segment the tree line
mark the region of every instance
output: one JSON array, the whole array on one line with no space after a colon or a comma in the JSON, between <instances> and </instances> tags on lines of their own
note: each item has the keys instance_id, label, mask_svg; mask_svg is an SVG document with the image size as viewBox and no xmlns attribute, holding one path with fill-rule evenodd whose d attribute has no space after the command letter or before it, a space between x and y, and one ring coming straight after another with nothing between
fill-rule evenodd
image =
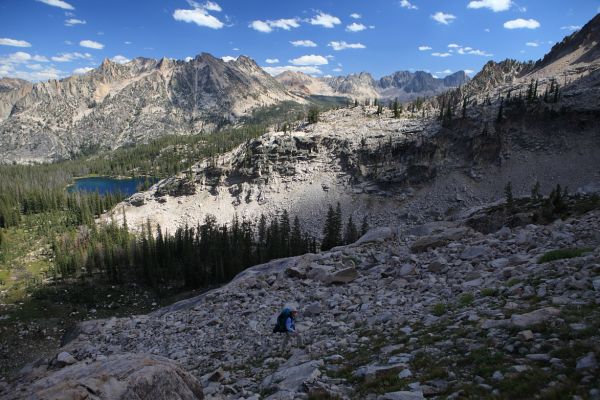
<instances>
[{"instance_id":1,"label":"tree line","mask_svg":"<svg viewBox=\"0 0 600 400\"><path fill-rule=\"evenodd\" d=\"M137 281L156 289L172 286L190 288L200 288L227 282L244 269L274 259L327 250L335 246L354 242L360 235L350 216L343 232L342 227L342 213L339 203L335 211L331 205L323 229L324 237L320 247L317 239L303 230L301 222L297 216L291 221L289 213L285 210L269 219L262 214L256 221L234 217L229 224L218 224L214 216L208 214L203 222L194 227L187 226L178 228L173 234L166 232L158 225L154 227L148 222L143 226L140 234L135 235L130 232L125 215L122 226L112 222L102 226L81 226L78 230L64 233L55 239L52 245L55 257L55 272L62 278L101 274L111 282L118 283ZM365 219L361 228L363 232L369 229Z\"/></svg>"}]
</instances>

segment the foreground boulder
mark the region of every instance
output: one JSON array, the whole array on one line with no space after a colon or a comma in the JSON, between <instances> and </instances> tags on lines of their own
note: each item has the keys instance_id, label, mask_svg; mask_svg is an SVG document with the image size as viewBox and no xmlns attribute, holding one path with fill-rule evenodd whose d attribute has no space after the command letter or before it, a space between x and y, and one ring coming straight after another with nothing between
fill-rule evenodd
<instances>
[{"instance_id":1,"label":"foreground boulder","mask_svg":"<svg viewBox=\"0 0 600 400\"><path fill-rule=\"evenodd\" d=\"M204 398L201 385L194 377L172 361L160 356L145 354L133 354L127 353L107 357L103 360L94 361L89 364L77 363L57 370L23 388L21 392L9 394L8 399L25 398L39 400L81 400L85 399L104 400L131 400L154 399L179 400L200 400Z\"/></svg>"}]
</instances>

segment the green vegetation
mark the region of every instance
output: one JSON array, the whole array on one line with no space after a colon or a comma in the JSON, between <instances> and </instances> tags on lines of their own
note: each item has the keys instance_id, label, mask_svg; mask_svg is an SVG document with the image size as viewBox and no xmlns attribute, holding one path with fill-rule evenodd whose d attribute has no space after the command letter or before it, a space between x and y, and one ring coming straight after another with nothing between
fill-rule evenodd
<instances>
[{"instance_id":1,"label":"green vegetation","mask_svg":"<svg viewBox=\"0 0 600 400\"><path fill-rule=\"evenodd\" d=\"M447 313L447 305L444 303L438 303L434 305L432 309L432 314L439 317Z\"/></svg>"},{"instance_id":2,"label":"green vegetation","mask_svg":"<svg viewBox=\"0 0 600 400\"><path fill-rule=\"evenodd\" d=\"M474 301L474 295L471 293L465 293L461 295L458 300L458 303L460 307L467 307L471 305Z\"/></svg>"},{"instance_id":3,"label":"green vegetation","mask_svg":"<svg viewBox=\"0 0 600 400\"><path fill-rule=\"evenodd\" d=\"M569 249L560 249L547 252L538 259L538 263L544 263L558 260L565 259L573 258L582 256L584 253L592 251L594 249L586 248L573 248Z\"/></svg>"},{"instance_id":4,"label":"green vegetation","mask_svg":"<svg viewBox=\"0 0 600 400\"><path fill-rule=\"evenodd\" d=\"M497 295L497 290L493 288L485 288L481 290L481 295L484 297L492 297Z\"/></svg>"},{"instance_id":5,"label":"green vegetation","mask_svg":"<svg viewBox=\"0 0 600 400\"><path fill-rule=\"evenodd\" d=\"M320 113L319 108L315 106L312 106L308 111L308 115L307 119L309 124L314 124L318 122Z\"/></svg>"},{"instance_id":6,"label":"green vegetation","mask_svg":"<svg viewBox=\"0 0 600 400\"><path fill-rule=\"evenodd\" d=\"M317 249L315 240L302 232L297 217L292 228L287 210L269 222L262 215L258 224L235 217L231 223L219 226L213 216L207 216L203 223L194 228L188 227L178 228L174 235L165 234L158 225L155 230L148 223L137 238L129 233L126 220L122 227L113 223L90 230L86 226L60 236L53 243L56 271L61 277L86 276L90 277L101 272L109 282L118 283L139 282L158 290L167 287L201 288L226 282L249 266L262 263L271 259L303 254Z\"/></svg>"}]
</instances>

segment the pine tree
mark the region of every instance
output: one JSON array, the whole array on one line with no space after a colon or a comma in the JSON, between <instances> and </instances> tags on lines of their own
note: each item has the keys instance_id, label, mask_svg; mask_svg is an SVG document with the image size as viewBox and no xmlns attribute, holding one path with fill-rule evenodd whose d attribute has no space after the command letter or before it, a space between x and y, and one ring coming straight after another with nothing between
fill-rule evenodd
<instances>
[{"instance_id":1,"label":"pine tree","mask_svg":"<svg viewBox=\"0 0 600 400\"><path fill-rule=\"evenodd\" d=\"M504 190L505 194L505 197L507 208L512 211L514 207L514 199L512 189L512 183L509 181L505 186Z\"/></svg>"},{"instance_id":2,"label":"pine tree","mask_svg":"<svg viewBox=\"0 0 600 400\"><path fill-rule=\"evenodd\" d=\"M540 189L540 185L539 181L536 181L536 182L532 189L531 194L531 198L535 200L540 200L542 196L541 195Z\"/></svg>"},{"instance_id":3,"label":"pine tree","mask_svg":"<svg viewBox=\"0 0 600 400\"><path fill-rule=\"evenodd\" d=\"M290 250L290 234L291 230L288 211L284 209L281 216L280 221L280 238L281 236L280 245L280 256L289 256Z\"/></svg>"},{"instance_id":4,"label":"pine tree","mask_svg":"<svg viewBox=\"0 0 600 400\"><path fill-rule=\"evenodd\" d=\"M353 221L352 216L350 215L347 222L344 234L344 244L350 244L355 242L358 238L358 231L356 226Z\"/></svg>"},{"instance_id":5,"label":"pine tree","mask_svg":"<svg viewBox=\"0 0 600 400\"><path fill-rule=\"evenodd\" d=\"M336 207L335 216L335 222L333 230L334 246L338 246L342 244L343 244L342 231L343 225L342 212L340 203L338 202Z\"/></svg>"},{"instance_id":6,"label":"pine tree","mask_svg":"<svg viewBox=\"0 0 600 400\"><path fill-rule=\"evenodd\" d=\"M394 118L400 118L401 114L401 112L399 102L397 98L396 98L393 103L393 114Z\"/></svg>"},{"instance_id":7,"label":"pine tree","mask_svg":"<svg viewBox=\"0 0 600 400\"><path fill-rule=\"evenodd\" d=\"M498 108L498 114L496 120L496 122L500 123L502 121L503 117L503 108L504 100L502 97L500 100L499 110Z\"/></svg>"},{"instance_id":8,"label":"pine tree","mask_svg":"<svg viewBox=\"0 0 600 400\"><path fill-rule=\"evenodd\" d=\"M361 235L363 235L367 233L369 229L369 225L367 220L367 216L365 215L363 218L363 220L361 226Z\"/></svg>"}]
</instances>

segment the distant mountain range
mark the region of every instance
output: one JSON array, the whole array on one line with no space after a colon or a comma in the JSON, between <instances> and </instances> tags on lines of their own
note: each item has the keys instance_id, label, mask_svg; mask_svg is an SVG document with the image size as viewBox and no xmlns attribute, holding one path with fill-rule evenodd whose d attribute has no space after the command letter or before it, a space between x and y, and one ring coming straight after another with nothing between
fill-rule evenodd
<instances>
[{"instance_id":1,"label":"distant mountain range","mask_svg":"<svg viewBox=\"0 0 600 400\"><path fill-rule=\"evenodd\" d=\"M166 59L137 58L125 64L118 64L107 59L97 68L85 74L46 82L34 83L12 78L0 78L0 163L54 161L101 149L111 149L144 142L168 134L193 134L213 131L219 127L235 123L258 108L286 102L307 103L312 95L347 97L351 99L380 98L408 101L418 97L432 96L457 87L470 95L480 95L500 86L537 78L557 78L567 70L583 74L597 68L600 55L600 14L582 28L554 46L544 58L534 63L524 63L513 60L490 62L472 79L460 71L440 79L424 71L400 71L376 80L367 72L345 76L316 78L299 72L285 72L275 77L268 74L251 59L243 55L228 63L205 52L190 61Z\"/></svg>"},{"instance_id":2,"label":"distant mountain range","mask_svg":"<svg viewBox=\"0 0 600 400\"><path fill-rule=\"evenodd\" d=\"M399 71L378 80L374 79L370 73L365 72L344 76L317 78L298 72L286 71L274 78L281 83L290 91L299 95L328 95L343 96L355 99L376 98L390 99L397 98L402 101L412 100L418 97L426 97L441 93L449 89L458 87L466 83L470 80L464 71L459 71L440 79L424 71Z\"/></svg>"}]
</instances>

